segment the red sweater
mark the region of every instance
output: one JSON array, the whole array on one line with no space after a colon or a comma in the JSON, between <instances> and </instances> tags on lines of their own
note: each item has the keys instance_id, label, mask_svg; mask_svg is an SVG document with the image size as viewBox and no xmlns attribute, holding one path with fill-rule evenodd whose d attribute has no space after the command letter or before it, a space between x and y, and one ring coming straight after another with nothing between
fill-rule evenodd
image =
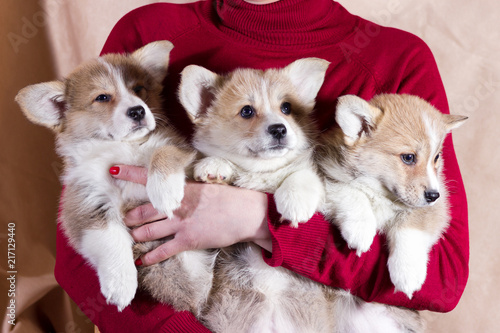
<instances>
[{"instance_id":1,"label":"red sweater","mask_svg":"<svg viewBox=\"0 0 500 333\"><path fill-rule=\"evenodd\" d=\"M248 4L241 0L221 1L204 1L183 5L157 3L134 10L119 21L109 36L102 53L130 52L154 40L170 40L174 45L165 92L165 109L172 123L188 136L191 132L191 125L176 96L180 70L190 64L197 64L219 73L227 72L239 67L267 68L284 66L299 58L308 57L320 57L331 62L327 72L325 82L318 95L315 115L320 129L334 124L335 98L345 94L355 94L366 99L380 93L407 93L421 96L445 113L449 112L444 89L433 57L428 47L419 38L396 29L381 27L351 14L338 4L329 0L283 0L269 5L259 6ZM445 176L449 187L452 219L449 229L431 251L427 278L421 290L415 294L411 301L402 293L394 293L387 267L387 251L384 238L377 236L370 250L359 258L349 249L337 230L319 214L297 229L280 224L272 196L269 197L269 226L272 235L273 253L264 253L265 261L272 266L282 266L324 284L345 289L367 301L373 301L412 308L444 312L452 310L459 300L467 282L469 253L466 195L453 148L451 136L444 143ZM117 313L114 307L103 303L96 274L68 244L63 234L59 229L55 275L58 281L78 305L103 332L153 332L157 331L186 332L206 331L189 312L175 313L170 306L156 304L141 294L121 313Z\"/></svg>"}]
</instances>

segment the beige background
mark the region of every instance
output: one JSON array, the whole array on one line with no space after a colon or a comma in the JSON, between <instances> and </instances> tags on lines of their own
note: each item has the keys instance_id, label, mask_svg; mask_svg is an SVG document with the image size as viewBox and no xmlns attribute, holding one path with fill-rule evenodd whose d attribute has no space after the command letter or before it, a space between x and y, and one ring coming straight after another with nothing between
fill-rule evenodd
<instances>
[{"instance_id":1,"label":"beige background","mask_svg":"<svg viewBox=\"0 0 500 333\"><path fill-rule=\"evenodd\" d=\"M156 1L136 0L108 1L93 0L81 1L57 0L1 0L0 5L0 127L0 222L0 273L0 312L4 311L9 301L7 276L7 224L12 221L16 226L16 308L17 326L11 327L2 315L2 332L87 332L92 329L85 317L71 306L71 302L57 285L52 275L55 255L55 219L60 186L58 180L61 165L53 151L53 136L48 130L33 125L24 119L13 100L17 91L26 85L62 77L82 61L97 55L113 25L124 14L137 6ZM496 128L500 118L497 108L500 104L500 2L492 0L469 1L465 0L432 1L428 0L344 0L339 1L352 12L381 24L400 28L412 32L425 40L435 54L446 88L452 112L469 116L469 122L454 133L455 146L469 198L471 248L470 277L464 296L456 309L448 314L425 313L428 323L428 332L497 332L500 325L500 269L498 264L500 225L497 221L499 196L500 137Z\"/></svg>"}]
</instances>

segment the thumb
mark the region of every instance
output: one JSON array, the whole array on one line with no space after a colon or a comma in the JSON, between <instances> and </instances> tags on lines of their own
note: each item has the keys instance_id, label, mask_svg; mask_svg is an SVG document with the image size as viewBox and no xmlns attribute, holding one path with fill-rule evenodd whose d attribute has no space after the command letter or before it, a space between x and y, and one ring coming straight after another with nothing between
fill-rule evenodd
<instances>
[{"instance_id":1,"label":"thumb","mask_svg":"<svg viewBox=\"0 0 500 333\"><path fill-rule=\"evenodd\" d=\"M147 179L147 175L148 171L147 168L135 166L125 165L116 165L109 168L109 172L111 176L117 179L125 180L144 185L146 185Z\"/></svg>"}]
</instances>

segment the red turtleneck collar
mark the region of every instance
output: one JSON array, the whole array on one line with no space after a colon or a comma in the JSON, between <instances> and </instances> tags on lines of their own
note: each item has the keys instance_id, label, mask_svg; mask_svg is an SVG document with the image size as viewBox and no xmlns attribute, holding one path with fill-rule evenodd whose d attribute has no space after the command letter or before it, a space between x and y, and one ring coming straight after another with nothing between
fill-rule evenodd
<instances>
[{"instance_id":1,"label":"red turtleneck collar","mask_svg":"<svg viewBox=\"0 0 500 333\"><path fill-rule=\"evenodd\" d=\"M285 47L283 46L298 47L304 45L312 46L331 45L348 35L353 29L356 23L355 17L348 15L344 15L345 9L337 3L331 0L281 0L277 2L265 5L256 5L248 3L243 0L219 0L215 1L205 1L204 8L210 12L210 17L219 23L217 27L221 33L227 34L231 39L238 39L250 45L256 45L263 44L270 48L274 46Z\"/></svg>"}]
</instances>

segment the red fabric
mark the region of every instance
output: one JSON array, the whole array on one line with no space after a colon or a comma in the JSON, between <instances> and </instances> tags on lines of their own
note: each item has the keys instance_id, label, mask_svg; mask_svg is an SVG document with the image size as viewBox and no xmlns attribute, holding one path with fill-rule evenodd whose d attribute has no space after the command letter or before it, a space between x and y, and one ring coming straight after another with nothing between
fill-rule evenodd
<instances>
[{"instance_id":1,"label":"red fabric","mask_svg":"<svg viewBox=\"0 0 500 333\"><path fill-rule=\"evenodd\" d=\"M329 0L296 0L284 0L265 6L250 5L241 0L205 1L183 5L160 3L146 6L133 11L119 21L109 36L102 53L130 52L154 40L170 40L175 46L171 54L171 63L165 85L165 110L172 123L189 137L192 127L176 96L179 74L186 65L197 64L219 73L227 72L239 67L267 68L284 66L299 58L315 56L331 62L323 85L317 97L316 120L320 129L334 125L335 102L338 96L351 93L369 99L378 93L410 93L426 99L444 113L449 113L445 92L433 56L425 43L411 34L394 29L381 27L350 14L338 4ZM269 202L269 225L273 240L273 253L263 253L268 265L286 267L321 283L345 289L366 300L419 309L445 312L454 309L462 294L468 277L469 246L466 196L450 135L444 145L445 173L449 185L452 221L450 227L436 246L431 250L427 279L421 291L417 292L410 302L403 293L395 293L387 269L387 251L383 237L376 237L370 251L358 258L355 253L349 250L338 231L319 214L296 230L280 223L271 195ZM56 278L78 304L82 303L90 292L98 294L98 283L93 272L69 246L59 231ZM168 327L172 322L198 325L186 314L175 314L168 306L148 304L150 313L141 315L153 328L163 320L163 327ZM101 316L94 316L95 323L110 325L111 317L119 318L108 331L119 330L120 324L136 325L138 306L131 306L118 317L110 307L106 307Z\"/></svg>"}]
</instances>

